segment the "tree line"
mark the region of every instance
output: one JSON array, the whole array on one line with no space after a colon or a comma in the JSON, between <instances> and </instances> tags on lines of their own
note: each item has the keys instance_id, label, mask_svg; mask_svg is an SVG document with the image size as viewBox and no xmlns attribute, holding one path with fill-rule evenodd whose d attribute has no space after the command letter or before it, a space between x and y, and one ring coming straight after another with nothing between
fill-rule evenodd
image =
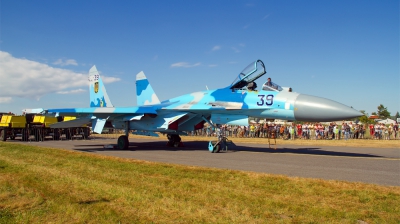
<instances>
[{"instance_id":1,"label":"tree line","mask_svg":"<svg viewBox=\"0 0 400 224\"><path fill-rule=\"evenodd\" d=\"M390 113L387 109L383 104L381 104L377 107L377 111L372 113L371 115L376 115L380 118L378 119L386 119L388 118L396 120L398 118L400 118L400 115L398 111L395 115L395 116L392 117ZM373 123L375 122L374 119L369 119L369 114L364 111L366 110L360 110L360 111L364 115L358 118L357 118L360 122L367 123Z\"/></svg>"}]
</instances>

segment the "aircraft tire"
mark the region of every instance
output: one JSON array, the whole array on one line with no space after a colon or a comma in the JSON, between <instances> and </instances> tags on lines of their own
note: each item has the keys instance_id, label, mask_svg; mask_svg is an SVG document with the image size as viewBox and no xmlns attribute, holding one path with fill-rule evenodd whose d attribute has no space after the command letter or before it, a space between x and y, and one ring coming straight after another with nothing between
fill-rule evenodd
<instances>
[{"instance_id":1,"label":"aircraft tire","mask_svg":"<svg viewBox=\"0 0 400 224\"><path fill-rule=\"evenodd\" d=\"M127 136L123 135L119 137L117 142L118 148L118 149L125 150L129 148L129 140Z\"/></svg>"},{"instance_id":2,"label":"aircraft tire","mask_svg":"<svg viewBox=\"0 0 400 224\"><path fill-rule=\"evenodd\" d=\"M218 153L219 152L221 147L220 146L218 143L215 147L214 145L214 149L210 152L214 153Z\"/></svg>"}]
</instances>

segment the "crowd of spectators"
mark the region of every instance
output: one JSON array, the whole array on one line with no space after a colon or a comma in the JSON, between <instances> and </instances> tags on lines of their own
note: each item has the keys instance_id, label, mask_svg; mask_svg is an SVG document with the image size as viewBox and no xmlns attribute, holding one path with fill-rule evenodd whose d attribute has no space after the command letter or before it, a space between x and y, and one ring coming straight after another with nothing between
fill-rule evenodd
<instances>
[{"instance_id":1,"label":"crowd of spectators","mask_svg":"<svg viewBox=\"0 0 400 224\"><path fill-rule=\"evenodd\" d=\"M399 126L397 122L394 124L386 125L382 123L370 124L357 124L350 122L342 122L340 125L334 122L327 124L316 122L318 123L284 123L284 124L269 122L265 122L264 124L252 123L248 126L226 125L219 125L217 129L210 126L207 126L202 129L189 133L189 135L206 136L217 136L218 133L221 133L227 137L242 138L279 138L287 140L302 139L312 139L316 140L323 139L333 139L337 140L341 139L345 140L352 139L372 139L383 140L400 139L399 132Z\"/></svg>"}]
</instances>

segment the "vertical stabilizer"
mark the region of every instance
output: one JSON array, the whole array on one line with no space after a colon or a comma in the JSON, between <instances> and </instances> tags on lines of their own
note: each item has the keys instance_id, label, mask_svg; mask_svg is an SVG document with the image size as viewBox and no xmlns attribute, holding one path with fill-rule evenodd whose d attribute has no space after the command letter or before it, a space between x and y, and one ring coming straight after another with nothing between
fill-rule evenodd
<instances>
[{"instance_id":1,"label":"vertical stabilizer","mask_svg":"<svg viewBox=\"0 0 400 224\"><path fill-rule=\"evenodd\" d=\"M94 66L90 69L89 74L89 82L90 102L90 107L113 107L113 106L109 98L102 80L99 73L96 68L96 66Z\"/></svg>"},{"instance_id":2,"label":"vertical stabilizer","mask_svg":"<svg viewBox=\"0 0 400 224\"><path fill-rule=\"evenodd\" d=\"M143 71L140 71L136 76L136 82L137 100L137 104L138 106L147 105L151 105L160 103L160 101L150 84Z\"/></svg>"}]
</instances>

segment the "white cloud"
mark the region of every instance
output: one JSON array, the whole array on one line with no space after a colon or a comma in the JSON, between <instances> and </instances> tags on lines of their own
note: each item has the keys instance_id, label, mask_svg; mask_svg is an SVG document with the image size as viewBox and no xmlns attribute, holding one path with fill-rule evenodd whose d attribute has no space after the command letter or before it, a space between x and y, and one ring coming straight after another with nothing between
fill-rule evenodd
<instances>
[{"instance_id":1,"label":"white cloud","mask_svg":"<svg viewBox=\"0 0 400 224\"><path fill-rule=\"evenodd\" d=\"M217 67L219 65L215 64L211 64L207 66L211 67Z\"/></svg>"},{"instance_id":2,"label":"white cloud","mask_svg":"<svg viewBox=\"0 0 400 224\"><path fill-rule=\"evenodd\" d=\"M75 61L77 60L71 59L59 59L54 62L52 63L55 65L65 66L72 65L76 66L79 64Z\"/></svg>"},{"instance_id":3,"label":"white cloud","mask_svg":"<svg viewBox=\"0 0 400 224\"><path fill-rule=\"evenodd\" d=\"M79 64L75 61L77 60L71 59L59 59L52 64L56 65L65 66L72 65L76 66Z\"/></svg>"},{"instance_id":4,"label":"white cloud","mask_svg":"<svg viewBox=\"0 0 400 224\"><path fill-rule=\"evenodd\" d=\"M221 46L217 45L218 46L214 46L212 49L212 51L216 51L221 49Z\"/></svg>"},{"instance_id":5,"label":"white cloud","mask_svg":"<svg viewBox=\"0 0 400 224\"><path fill-rule=\"evenodd\" d=\"M0 97L0 103L8 103L12 101L12 98L10 97Z\"/></svg>"},{"instance_id":6,"label":"white cloud","mask_svg":"<svg viewBox=\"0 0 400 224\"><path fill-rule=\"evenodd\" d=\"M83 92L86 92L86 90L82 89L73 89L75 90L61 91L55 92L58 94L75 94Z\"/></svg>"},{"instance_id":7,"label":"white cloud","mask_svg":"<svg viewBox=\"0 0 400 224\"><path fill-rule=\"evenodd\" d=\"M39 100L43 95L60 92L71 93L76 92L79 88L88 86L88 74L78 73L65 69L51 67L45 64L25 59L16 58L4 51L0 51L0 96L3 101L10 101L14 97L33 99ZM110 82L119 80L118 78L108 77L103 77L104 81Z\"/></svg>"},{"instance_id":8,"label":"white cloud","mask_svg":"<svg viewBox=\"0 0 400 224\"><path fill-rule=\"evenodd\" d=\"M201 65L201 63L199 62L194 64L190 64L186 62L177 62L179 63L175 63L170 66L173 67L186 67L184 68L195 67Z\"/></svg>"},{"instance_id":9,"label":"white cloud","mask_svg":"<svg viewBox=\"0 0 400 224\"><path fill-rule=\"evenodd\" d=\"M262 20L268 19L267 18L271 15L267 14L269 15L264 16Z\"/></svg>"}]
</instances>

